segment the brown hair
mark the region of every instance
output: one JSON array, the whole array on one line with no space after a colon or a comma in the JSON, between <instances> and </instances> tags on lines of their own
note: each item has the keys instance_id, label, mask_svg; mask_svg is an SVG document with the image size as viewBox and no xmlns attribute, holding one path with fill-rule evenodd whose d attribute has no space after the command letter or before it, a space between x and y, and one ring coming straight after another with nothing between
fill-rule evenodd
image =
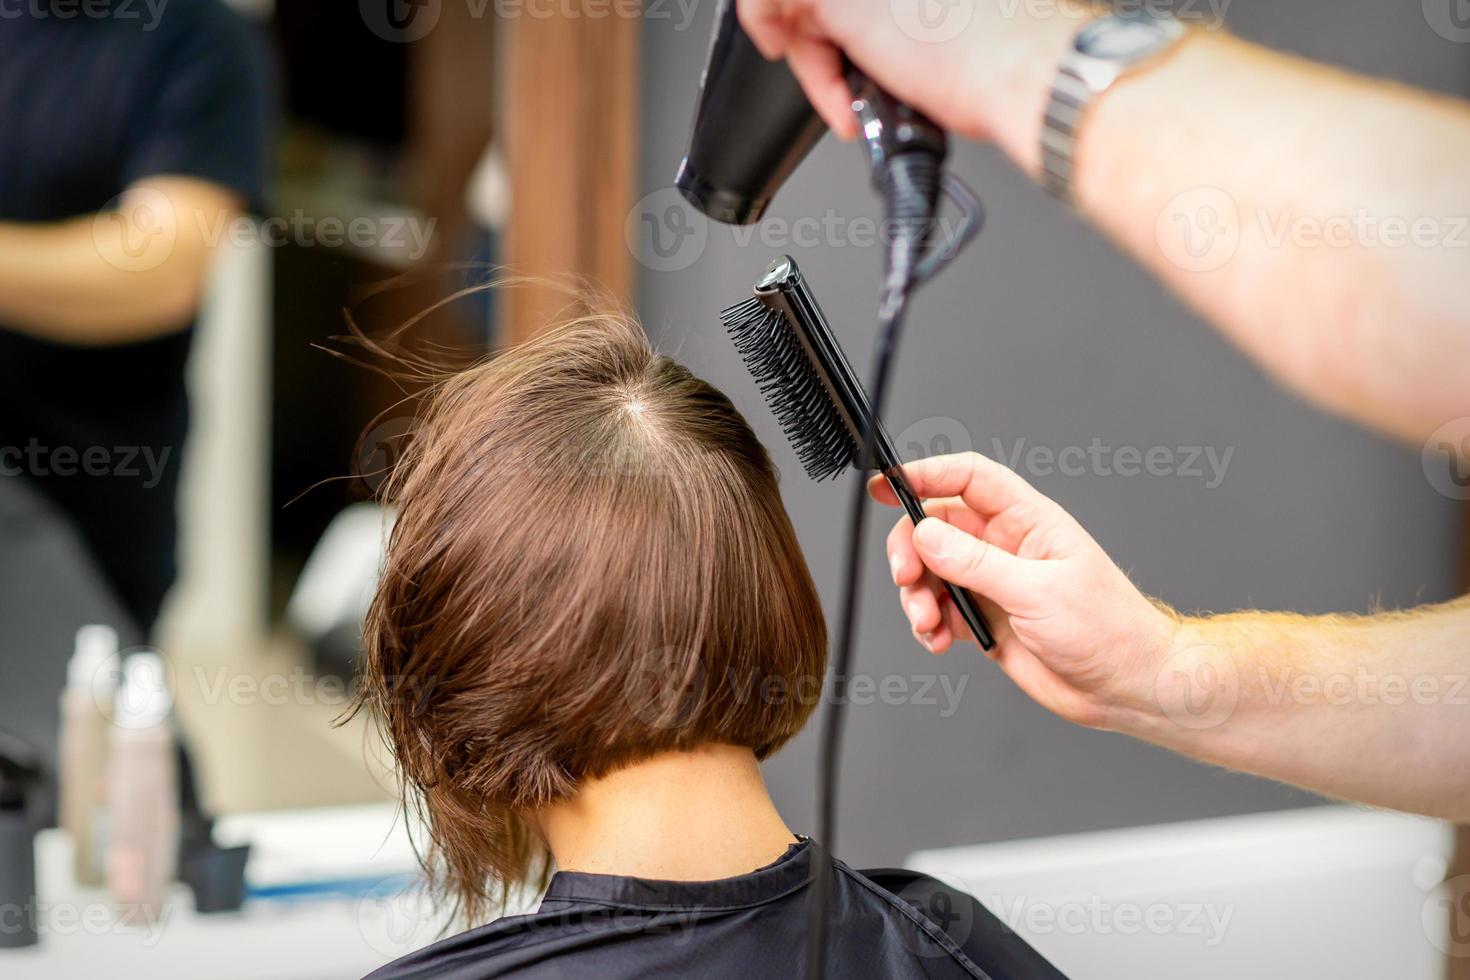
<instances>
[{"instance_id":1,"label":"brown hair","mask_svg":"<svg viewBox=\"0 0 1470 980\"><path fill-rule=\"evenodd\" d=\"M531 876L544 850L524 818L525 812L573 796L581 782L656 753L714 742L750 747L762 759L799 731L819 698L827 638L818 596L779 496L775 468L751 429L725 396L675 362L651 351L637 323L622 315L600 314L576 319L442 382L430 392L408 448L383 489L397 512L383 572L365 627L365 662L357 706L370 706L399 764L405 802L423 816L431 838L426 863L434 883L472 923L489 910L492 895Z\"/></svg>"}]
</instances>

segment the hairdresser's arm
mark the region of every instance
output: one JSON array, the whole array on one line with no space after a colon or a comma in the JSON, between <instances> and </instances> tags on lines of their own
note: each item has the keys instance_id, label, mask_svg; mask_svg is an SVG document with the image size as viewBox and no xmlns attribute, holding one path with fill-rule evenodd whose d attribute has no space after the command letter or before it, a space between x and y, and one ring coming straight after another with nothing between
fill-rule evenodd
<instances>
[{"instance_id":1,"label":"hairdresser's arm","mask_svg":"<svg viewBox=\"0 0 1470 980\"><path fill-rule=\"evenodd\" d=\"M213 242L240 207L239 197L215 184L183 177L158 177L130 188L121 198L116 211L49 223L0 222L0 323L39 338L80 345L100 345L140 340L179 329L196 314Z\"/></svg>"},{"instance_id":2,"label":"hairdresser's arm","mask_svg":"<svg viewBox=\"0 0 1470 980\"><path fill-rule=\"evenodd\" d=\"M1003 465L973 453L930 458L904 467L931 516L915 529L904 517L889 536L888 553L906 614L920 642L938 654L969 633L933 576L943 576L980 594L998 638L995 659L1015 683L1045 707L1074 722L1129 734L1202 760L1277 779L1345 799L1458 820L1470 819L1470 738L1465 737L1470 698L1470 598L1406 612L1357 617L1251 613L1185 618L1144 597L1075 520ZM873 495L890 506L896 502L886 483L874 481Z\"/></svg>"},{"instance_id":3,"label":"hairdresser's arm","mask_svg":"<svg viewBox=\"0 0 1470 980\"><path fill-rule=\"evenodd\" d=\"M1082 212L1264 366L1318 404L1416 443L1448 419L1470 414L1470 393L1460 366L1470 362L1470 179L1470 104L1358 76L1256 46L1217 31L1197 33L1163 62L1124 79L1101 97L1084 122L1078 154L1077 194ZM964 32L942 43L918 40L898 24L905 5L882 0L739 0L742 20L767 55L785 54L828 122L849 135L853 127L833 42L883 84L963 136L994 139L1028 174L1038 174L1041 116L1059 59L1080 21L1079 7L984 0L950 6L947 17L969 16Z\"/></svg>"}]
</instances>

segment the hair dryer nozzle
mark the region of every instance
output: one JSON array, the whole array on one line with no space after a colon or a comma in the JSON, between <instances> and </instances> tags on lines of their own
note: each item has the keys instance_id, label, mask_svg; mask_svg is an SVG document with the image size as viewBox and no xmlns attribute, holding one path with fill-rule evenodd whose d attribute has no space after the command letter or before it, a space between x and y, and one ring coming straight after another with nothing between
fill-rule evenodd
<instances>
[{"instance_id":1,"label":"hair dryer nozzle","mask_svg":"<svg viewBox=\"0 0 1470 980\"><path fill-rule=\"evenodd\" d=\"M827 129L783 61L766 61L740 26L733 1L726 0L718 10L688 152L681 163L675 183L687 200L710 218L730 224L748 224L759 220L772 197Z\"/></svg>"}]
</instances>

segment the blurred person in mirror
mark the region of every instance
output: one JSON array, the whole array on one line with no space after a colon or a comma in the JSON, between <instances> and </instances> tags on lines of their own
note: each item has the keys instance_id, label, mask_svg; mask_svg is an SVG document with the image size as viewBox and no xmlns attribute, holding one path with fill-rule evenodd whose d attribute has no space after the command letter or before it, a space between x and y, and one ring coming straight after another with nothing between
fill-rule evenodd
<instances>
[{"instance_id":1,"label":"blurred person in mirror","mask_svg":"<svg viewBox=\"0 0 1470 980\"><path fill-rule=\"evenodd\" d=\"M853 136L854 125L839 50L877 81L959 135L993 141L1025 172L1092 222L1265 368L1315 404L1407 442L1450 469L1445 484L1466 486L1470 457L1470 103L1325 66L1238 39L1214 23L1188 24L1183 13L1071 3L1008 5L992 0L940 5L904 0L738 0L742 24L767 57L786 57L814 104L839 134ZM1197 758L1355 801L1459 820L1470 819L1470 742L1465 728L1470 668L1470 599L1366 616L1308 616L1263 612L1184 617L1146 598L1065 510L1000 463L970 454L928 459L905 467L916 492L932 499L917 529L903 517L888 538L888 553L903 608L921 644L939 654L970 634L938 584L940 576L980 595L996 628L998 664L1028 695L1071 721L1132 734ZM1459 31L1447 4L1440 24L1425 4L1426 30ZM873 481L876 498L897 504L885 483Z\"/></svg>"},{"instance_id":2,"label":"blurred person in mirror","mask_svg":"<svg viewBox=\"0 0 1470 980\"><path fill-rule=\"evenodd\" d=\"M433 387L409 445L383 490L397 514L365 632L366 657L357 705L376 719L398 764L406 803L429 833L428 868L437 892L476 927L383 967L374 978L700 977L800 976L805 960L808 885L816 844L790 829L766 791L759 764L798 733L821 697L826 641L823 613L765 450L725 395L650 348L636 323L622 315L597 313L578 318ZM829 953L835 976L908 978L981 977L999 961L1017 979L1061 976L975 903L957 936L870 877L834 863ZM545 888L536 912L483 922L516 896Z\"/></svg>"},{"instance_id":3,"label":"blurred person in mirror","mask_svg":"<svg viewBox=\"0 0 1470 980\"><path fill-rule=\"evenodd\" d=\"M148 630L175 575L175 499L187 421L184 370L212 252L244 209L260 201L267 102L262 53L247 24L218 0L170 0L165 4L66 4L43 1L16 8L0 29L0 426L0 478L31 480L73 525L139 629Z\"/></svg>"}]
</instances>

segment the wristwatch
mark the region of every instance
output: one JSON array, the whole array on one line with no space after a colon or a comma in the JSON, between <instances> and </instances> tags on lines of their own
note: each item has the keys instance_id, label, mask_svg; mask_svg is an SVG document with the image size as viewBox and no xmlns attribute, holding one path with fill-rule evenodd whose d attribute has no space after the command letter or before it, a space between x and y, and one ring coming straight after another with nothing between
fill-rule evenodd
<instances>
[{"instance_id":1,"label":"wristwatch","mask_svg":"<svg viewBox=\"0 0 1470 980\"><path fill-rule=\"evenodd\" d=\"M1072 45L1062 58L1045 113L1041 139L1042 159L1042 185L1054 196L1071 202L1074 166L1079 126L1088 107L1120 78L1165 57L1187 34L1186 26L1172 14L1143 10L1105 13L1083 25L1074 36Z\"/></svg>"}]
</instances>

